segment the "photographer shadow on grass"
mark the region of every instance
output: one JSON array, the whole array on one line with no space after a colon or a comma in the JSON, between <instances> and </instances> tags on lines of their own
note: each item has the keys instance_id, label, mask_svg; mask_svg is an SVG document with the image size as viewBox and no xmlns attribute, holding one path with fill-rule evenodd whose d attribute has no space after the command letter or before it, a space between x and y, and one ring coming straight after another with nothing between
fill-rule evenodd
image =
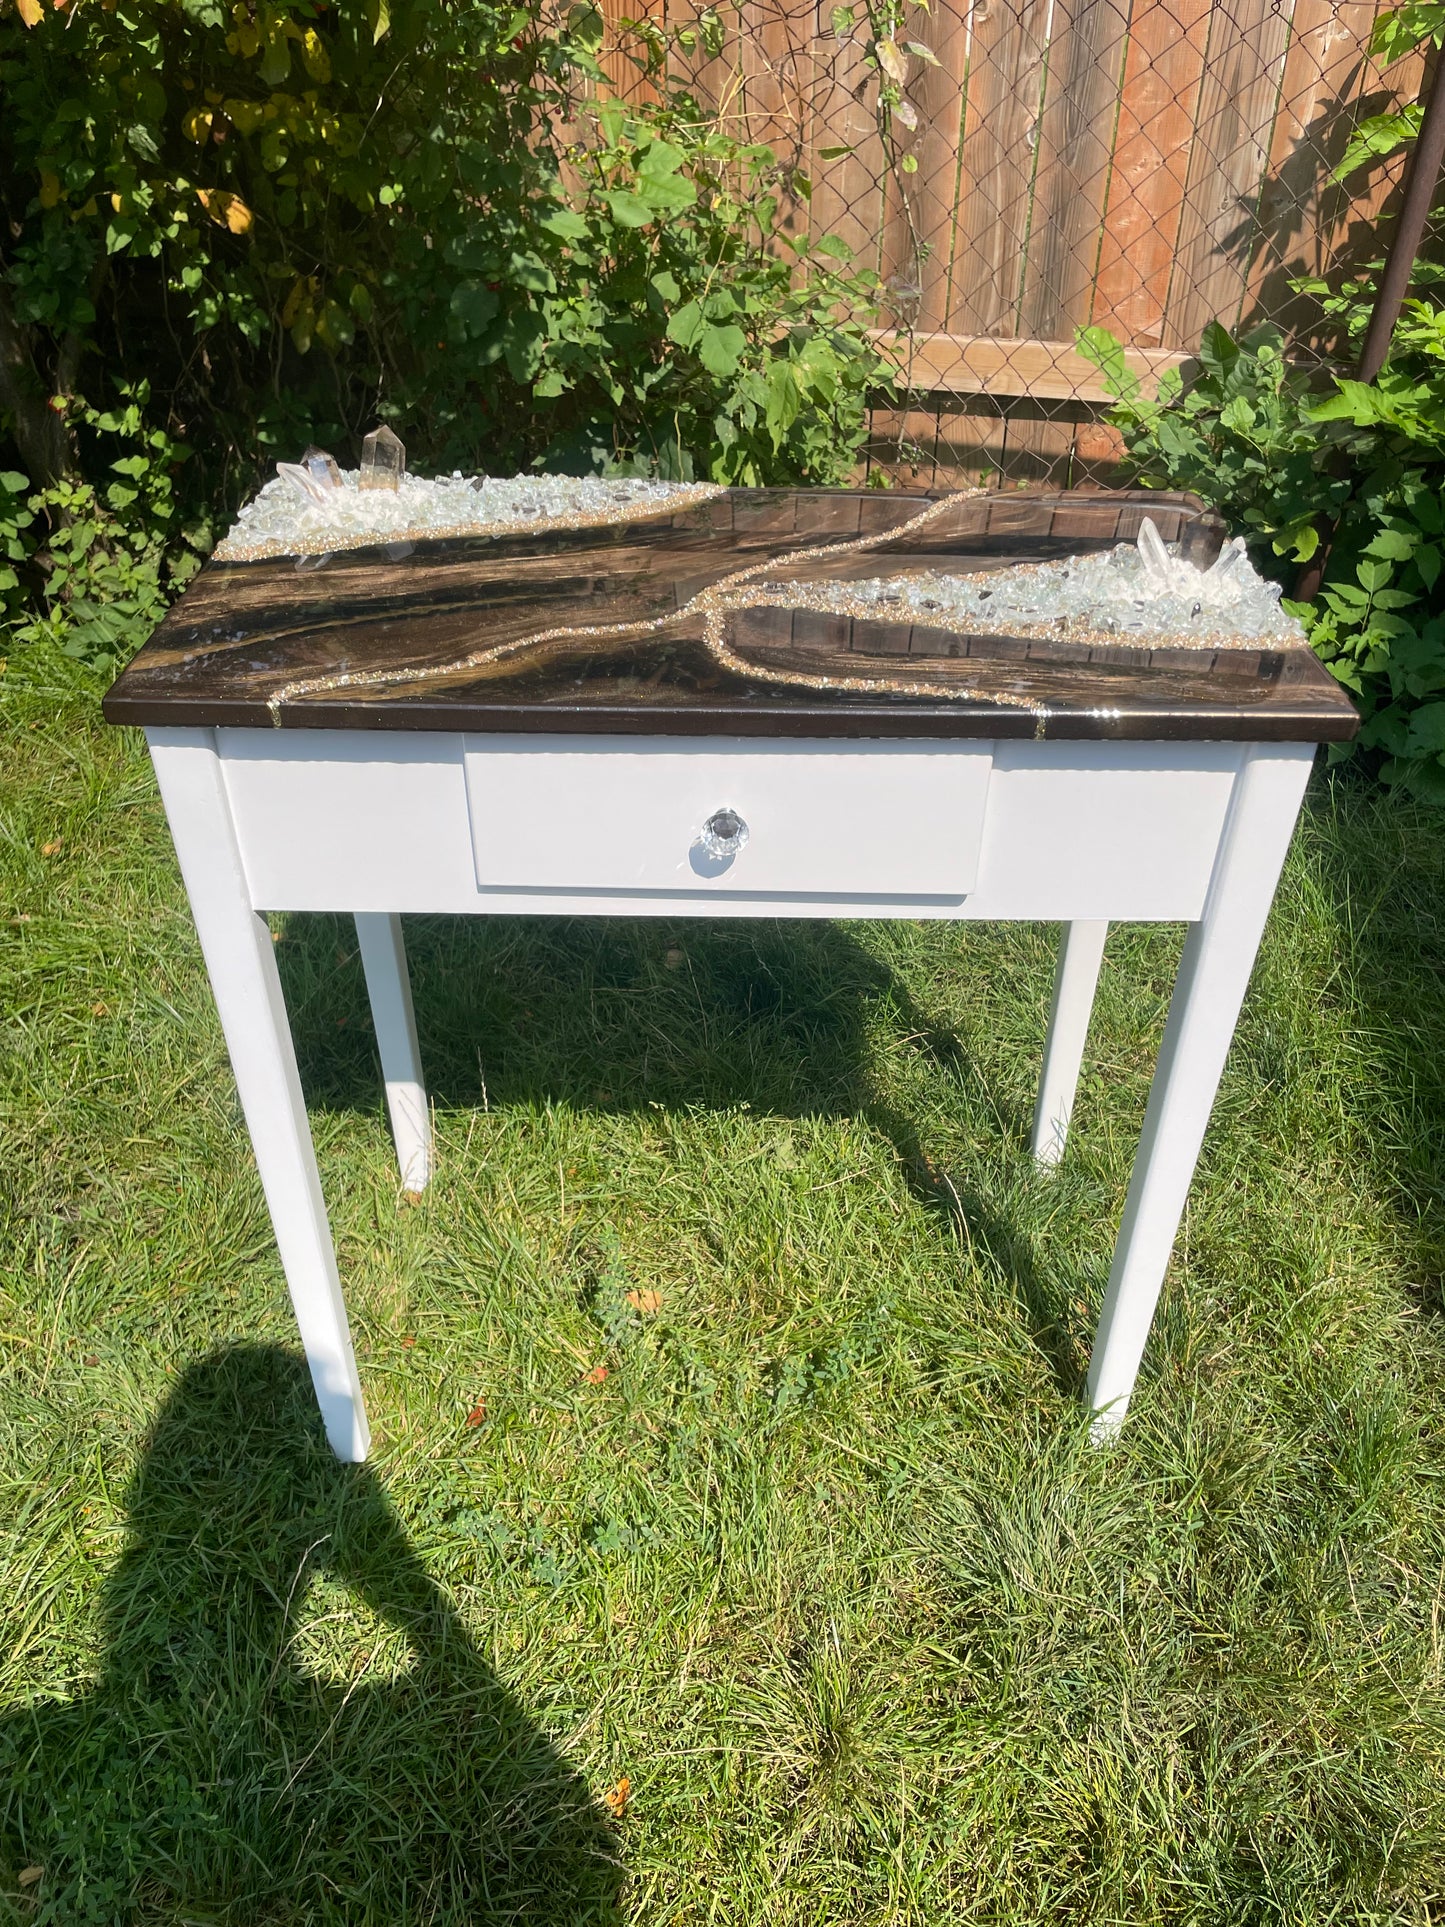
<instances>
[{"instance_id":1,"label":"photographer shadow on grass","mask_svg":"<svg viewBox=\"0 0 1445 1927\"><path fill-rule=\"evenodd\" d=\"M98 1679L69 1702L11 1711L0 1720L0 1842L12 1919L36 1922L336 1923L497 1922L599 1927L616 1920L619 1856L609 1822L574 1772L482 1658L411 1548L374 1474L337 1462L325 1444L303 1362L273 1346L236 1346L188 1367L161 1410L127 1498L126 1545L104 1591ZM329 1676L325 1664L327 1598L302 1615L315 1584L356 1603L374 1618L364 1664Z\"/></svg>"}]
</instances>

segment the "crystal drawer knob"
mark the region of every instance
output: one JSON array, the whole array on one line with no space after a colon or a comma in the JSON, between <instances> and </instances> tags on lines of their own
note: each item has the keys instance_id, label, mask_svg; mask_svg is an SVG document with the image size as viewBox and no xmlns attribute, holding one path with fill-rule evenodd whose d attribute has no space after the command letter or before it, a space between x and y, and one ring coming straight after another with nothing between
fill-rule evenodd
<instances>
[{"instance_id":1,"label":"crystal drawer knob","mask_svg":"<svg viewBox=\"0 0 1445 1927\"><path fill-rule=\"evenodd\" d=\"M736 811L729 808L723 808L714 812L704 824L700 839L703 850L711 857L721 859L734 857L746 846L750 834L748 825Z\"/></svg>"}]
</instances>

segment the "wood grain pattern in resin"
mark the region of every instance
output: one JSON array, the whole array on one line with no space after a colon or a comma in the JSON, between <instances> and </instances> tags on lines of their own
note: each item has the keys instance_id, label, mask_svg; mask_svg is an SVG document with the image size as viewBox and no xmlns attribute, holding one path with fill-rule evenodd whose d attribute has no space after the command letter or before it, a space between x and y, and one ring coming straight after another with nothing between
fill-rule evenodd
<instances>
[{"instance_id":1,"label":"wood grain pattern in resin","mask_svg":"<svg viewBox=\"0 0 1445 1927\"><path fill-rule=\"evenodd\" d=\"M1145 514L1201 565L1217 554L1224 530L1194 497L1147 492L1056 492L957 496L915 533L894 533L938 497L857 491L737 490L679 514L600 529L421 542L403 556L374 547L333 556L208 564L112 688L103 707L112 723L774 736L1349 740L1359 722L1345 694L1307 650L1110 647L972 634L758 605L728 614L726 662L709 649L693 599L742 568L869 536L868 548L817 560L816 571L849 581L902 569L960 573L1065 557L1135 539ZM607 629L636 624L636 634L560 636L464 669L444 667L545 632ZM363 687L315 687L348 674L367 678Z\"/></svg>"}]
</instances>

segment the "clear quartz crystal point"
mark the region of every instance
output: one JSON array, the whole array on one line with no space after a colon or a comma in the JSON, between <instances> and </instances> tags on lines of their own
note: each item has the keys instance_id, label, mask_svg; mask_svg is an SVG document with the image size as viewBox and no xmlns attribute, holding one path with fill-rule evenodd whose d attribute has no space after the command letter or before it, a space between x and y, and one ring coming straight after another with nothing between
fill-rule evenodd
<instances>
[{"instance_id":1,"label":"clear quartz crystal point","mask_svg":"<svg viewBox=\"0 0 1445 1927\"><path fill-rule=\"evenodd\" d=\"M288 482L301 492L306 501L323 507L327 505L331 492L329 483L317 478L306 464L277 462L277 476Z\"/></svg>"},{"instance_id":2,"label":"clear quartz crystal point","mask_svg":"<svg viewBox=\"0 0 1445 1927\"><path fill-rule=\"evenodd\" d=\"M359 484L361 490L381 489L396 491L406 473L405 448L399 437L387 426L382 425L365 437L362 444Z\"/></svg>"},{"instance_id":3,"label":"clear quartz crystal point","mask_svg":"<svg viewBox=\"0 0 1445 1927\"><path fill-rule=\"evenodd\" d=\"M1176 583L1180 564L1171 556L1155 523L1147 515L1142 521L1137 541L1137 546L1145 584L1149 590L1159 593L1166 592Z\"/></svg>"},{"instance_id":4,"label":"clear quartz crystal point","mask_svg":"<svg viewBox=\"0 0 1445 1927\"><path fill-rule=\"evenodd\" d=\"M323 489L339 489L343 486L341 472L337 463L330 453L312 444L307 447L303 455L301 464Z\"/></svg>"}]
</instances>

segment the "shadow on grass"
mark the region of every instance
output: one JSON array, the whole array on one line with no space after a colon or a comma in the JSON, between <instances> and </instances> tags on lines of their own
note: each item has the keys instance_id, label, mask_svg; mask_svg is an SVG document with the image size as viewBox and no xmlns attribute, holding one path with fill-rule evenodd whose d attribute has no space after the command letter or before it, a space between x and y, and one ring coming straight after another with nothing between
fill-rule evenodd
<instances>
[{"instance_id":1,"label":"shadow on grass","mask_svg":"<svg viewBox=\"0 0 1445 1927\"><path fill-rule=\"evenodd\" d=\"M1346 766L1312 791L1307 819L1336 919L1340 983L1328 993L1354 1003L1351 1109L1358 1118L1368 1183L1392 1202L1403 1236L1401 1272L1422 1313L1434 1320L1445 1319L1445 815L1384 789L1357 768Z\"/></svg>"},{"instance_id":2,"label":"shadow on grass","mask_svg":"<svg viewBox=\"0 0 1445 1927\"><path fill-rule=\"evenodd\" d=\"M656 1105L736 1107L787 1117L828 1115L860 1117L892 1143L910 1188L960 1244L1010 1289L1061 1390L1072 1395L1082 1382L1078 1349L1059 1314L1067 1286L1046 1273L1009 1204L991 1197L990 1170L1026 1159L1030 1119L999 1103L962 1040L920 1008L894 973L835 922L407 918L408 955L429 1096L440 1109L542 1104L625 1111ZM377 1112L381 1086L364 983L347 919L291 919L278 953L308 1100L323 1107ZM967 1171L943 1168L915 1121L881 1091L870 1062L869 1034L882 1006L889 1035L906 1040L951 1087L989 1148Z\"/></svg>"},{"instance_id":3,"label":"shadow on grass","mask_svg":"<svg viewBox=\"0 0 1445 1927\"><path fill-rule=\"evenodd\" d=\"M14 1866L43 1868L13 1916L37 1922L409 1922L524 1923L568 1927L615 1922L619 1871L609 1825L577 1777L479 1655L409 1545L380 1486L366 1468L338 1464L325 1444L305 1366L282 1350L254 1345L221 1352L186 1370L163 1407L128 1498L125 1550L105 1590L99 1679L70 1702L8 1715L0 1724L0 1851ZM303 1601L317 1582L375 1616L368 1664L343 1680L325 1676L325 1609L298 1634Z\"/></svg>"}]
</instances>

